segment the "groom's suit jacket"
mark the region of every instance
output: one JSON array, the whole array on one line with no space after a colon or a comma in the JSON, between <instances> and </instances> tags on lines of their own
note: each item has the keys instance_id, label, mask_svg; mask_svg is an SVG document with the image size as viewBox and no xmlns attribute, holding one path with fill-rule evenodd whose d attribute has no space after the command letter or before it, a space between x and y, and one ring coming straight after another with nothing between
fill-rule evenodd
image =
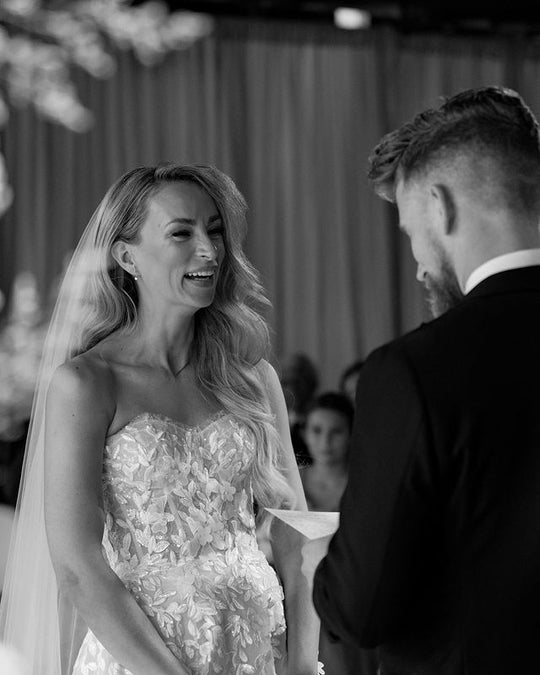
<instances>
[{"instance_id":1,"label":"groom's suit jacket","mask_svg":"<svg viewBox=\"0 0 540 675\"><path fill-rule=\"evenodd\" d=\"M483 280L454 310L375 351L366 361L357 387L357 410L350 451L349 482L342 500L340 527L316 573L314 583L314 603L323 623L337 639L367 647L378 646L383 675L512 675L540 672L540 265L500 273Z\"/></svg>"}]
</instances>

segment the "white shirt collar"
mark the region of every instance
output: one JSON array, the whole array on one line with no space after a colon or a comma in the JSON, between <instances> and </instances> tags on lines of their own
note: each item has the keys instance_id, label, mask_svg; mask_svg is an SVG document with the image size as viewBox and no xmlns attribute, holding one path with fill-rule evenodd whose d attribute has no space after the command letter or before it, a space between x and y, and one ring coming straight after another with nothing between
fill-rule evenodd
<instances>
[{"instance_id":1,"label":"white shirt collar","mask_svg":"<svg viewBox=\"0 0 540 675\"><path fill-rule=\"evenodd\" d=\"M540 248L520 250L498 256L487 261L474 270L468 278L465 287L465 294L469 293L476 286L487 278L500 272L531 266L540 265Z\"/></svg>"}]
</instances>

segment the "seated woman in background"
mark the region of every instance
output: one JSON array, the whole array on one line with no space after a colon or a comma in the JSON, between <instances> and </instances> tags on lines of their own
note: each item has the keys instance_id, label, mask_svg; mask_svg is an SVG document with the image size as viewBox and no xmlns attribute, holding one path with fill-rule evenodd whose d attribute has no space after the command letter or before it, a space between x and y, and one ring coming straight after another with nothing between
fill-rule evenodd
<instances>
[{"instance_id":1,"label":"seated woman in background","mask_svg":"<svg viewBox=\"0 0 540 675\"><path fill-rule=\"evenodd\" d=\"M337 511L347 480L347 452L352 426L354 411L353 405L347 396L338 392L326 392L316 397L308 407L303 435L312 463L302 468L300 472L309 509L317 511Z\"/></svg>"}]
</instances>

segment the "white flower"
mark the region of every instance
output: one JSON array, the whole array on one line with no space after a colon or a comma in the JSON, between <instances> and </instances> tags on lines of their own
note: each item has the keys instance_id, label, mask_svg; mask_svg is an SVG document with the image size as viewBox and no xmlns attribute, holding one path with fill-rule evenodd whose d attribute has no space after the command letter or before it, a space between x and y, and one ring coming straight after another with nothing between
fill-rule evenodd
<instances>
[{"instance_id":1,"label":"white flower","mask_svg":"<svg viewBox=\"0 0 540 675\"><path fill-rule=\"evenodd\" d=\"M91 113L80 101L70 74L72 64L82 68L93 77L109 77L115 70L116 60L107 43L119 49L131 49L144 64L152 65L170 51L182 48L209 34L214 26L210 16L188 12L170 12L164 2L147 2L133 6L128 0L81 0L77 2L44 3L39 0L1 0L0 5L0 25L9 25L9 32L0 27L0 71L7 97L6 102L0 97L0 128L4 125L8 116L8 104L30 104L42 115L76 132L84 132L91 126L93 118ZM0 215L8 208L12 200L12 191L0 166Z\"/></svg>"}]
</instances>

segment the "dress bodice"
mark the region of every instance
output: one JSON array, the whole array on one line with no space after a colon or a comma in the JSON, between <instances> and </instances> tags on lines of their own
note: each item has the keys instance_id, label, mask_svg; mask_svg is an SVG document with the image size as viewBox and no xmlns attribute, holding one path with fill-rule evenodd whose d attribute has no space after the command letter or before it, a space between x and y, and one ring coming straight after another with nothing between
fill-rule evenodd
<instances>
[{"instance_id":1,"label":"dress bodice","mask_svg":"<svg viewBox=\"0 0 540 675\"><path fill-rule=\"evenodd\" d=\"M199 427L187 426L163 415L147 412L137 416L117 432L107 437L104 450L102 482L105 523L102 544L105 558L155 626L172 652L196 675L275 675L277 663L284 653L285 624L282 589L276 574L257 545L251 483L251 470L256 450L254 436L250 429L232 414L220 412ZM73 671L74 675L131 675L105 649L93 633L88 631Z\"/></svg>"},{"instance_id":2,"label":"dress bodice","mask_svg":"<svg viewBox=\"0 0 540 675\"><path fill-rule=\"evenodd\" d=\"M104 547L109 562L122 579L134 571L138 576L147 564L154 571L201 557L212 559L234 549L253 549L255 528L252 493L249 474L254 455L254 444L251 432L231 415L220 411L203 425L195 427L182 424L168 417L153 413L142 413L113 435L109 436L105 448L103 480L106 521Z\"/></svg>"}]
</instances>

